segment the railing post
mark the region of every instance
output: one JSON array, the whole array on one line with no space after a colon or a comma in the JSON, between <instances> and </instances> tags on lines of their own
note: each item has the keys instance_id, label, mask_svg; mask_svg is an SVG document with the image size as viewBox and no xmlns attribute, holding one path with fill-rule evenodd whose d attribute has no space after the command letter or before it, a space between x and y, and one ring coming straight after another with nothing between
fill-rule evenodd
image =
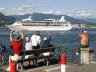
<instances>
[{"instance_id":1,"label":"railing post","mask_svg":"<svg viewBox=\"0 0 96 72\"><path fill-rule=\"evenodd\" d=\"M61 55L61 72L66 72L66 55L64 51Z\"/></svg>"},{"instance_id":2,"label":"railing post","mask_svg":"<svg viewBox=\"0 0 96 72\"><path fill-rule=\"evenodd\" d=\"M95 51L93 49L89 48L80 48L81 54L81 64L89 64L92 60L93 58L92 53Z\"/></svg>"},{"instance_id":3,"label":"railing post","mask_svg":"<svg viewBox=\"0 0 96 72\"><path fill-rule=\"evenodd\" d=\"M12 61L10 65L10 72L17 72L16 62L14 61Z\"/></svg>"}]
</instances>

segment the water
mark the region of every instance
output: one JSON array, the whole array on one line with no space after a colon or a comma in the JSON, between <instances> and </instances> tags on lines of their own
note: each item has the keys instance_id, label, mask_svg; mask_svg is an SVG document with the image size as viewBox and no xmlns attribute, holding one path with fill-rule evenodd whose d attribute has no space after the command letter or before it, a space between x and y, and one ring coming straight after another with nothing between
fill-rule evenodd
<instances>
[{"instance_id":1,"label":"water","mask_svg":"<svg viewBox=\"0 0 96 72\"><path fill-rule=\"evenodd\" d=\"M72 29L71 31L61 32L51 32L51 35L52 39L51 43L61 48L74 48L78 47L80 39L78 35L78 33L82 30L78 29ZM5 47L6 45L6 47L11 45L10 41L9 40L9 34L10 30L6 29L8 30L0 29L0 43L2 43ZM85 29L88 31L90 38L90 47L95 47L96 45L96 30L94 29ZM25 36L31 37L31 35L35 32L24 32L24 36L27 37ZM46 36L46 32L41 32L41 36L42 38L45 34Z\"/></svg>"},{"instance_id":2,"label":"water","mask_svg":"<svg viewBox=\"0 0 96 72\"><path fill-rule=\"evenodd\" d=\"M74 48L77 48L79 44L80 39L78 35L78 33L82 30L80 29L72 29L71 31L61 32L51 32L51 36L52 38L51 43L56 46L57 46L58 49L57 50L56 56L59 56L63 49L65 50L66 48L67 50L66 49L67 54L67 60L70 61L75 61L76 63L75 57L77 60L74 50ZM11 47L10 49L11 42L10 44L9 36L10 30L8 29L4 30L6 29L0 29L0 43L4 45L5 47L6 45L6 50L13 52L12 51ZM94 29L84 29L88 31L90 38L90 46L89 44L90 48L94 48L95 50L96 44L96 30ZM24 40L26 36L31 37L31 35L35 32L30 32L26 31L28 32L24 32ZM46 32L41 32L41 36L42 38L45 34L46 36ZM5 61L9 62L8 61L8 57L7 60L5 57Z\"/></svg>"}]
</instances>

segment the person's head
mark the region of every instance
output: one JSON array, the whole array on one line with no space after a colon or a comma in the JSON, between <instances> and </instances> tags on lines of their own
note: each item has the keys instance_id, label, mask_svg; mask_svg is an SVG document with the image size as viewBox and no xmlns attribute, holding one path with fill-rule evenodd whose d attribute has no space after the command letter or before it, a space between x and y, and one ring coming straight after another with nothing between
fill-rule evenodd
<instances>
[{"instance_id":1,"label":"person's head","mask_svg":"<svg viewBox=\"0 0 96 72\"><path fill-rule=\"evenodd\" d=\"M46 36L43 38L43 42L47 43L48 42L48 38Z\"/></svg>"},{"instance_id":2,"label":"person's head","mask_svg":"<svg viewBox=\"0 0 96 72\"><path fill-rule=\"evenodd\" d=\"M36 33L36 35L40 35L40 31L36 31L35 35Z\"/></svg>"},{"instance_id":3,"label":"person's head","mask_svg":"<svg viewBox=\"0 0 96 72\"><path fill-rule=\"evenodd\" d=\"M47 31L47 33L50 37L51 33L51 32Z\"/></svg>"},{"instance_id":4,"label":"person's head","mask_svg":"<svg viewBox=\"0 0 96 72\"><path fill-rule=\"evenodd\" d=\"M46 37L44 37L43 40L46 41L49 39Z\"/></svg>"}]
</instances>

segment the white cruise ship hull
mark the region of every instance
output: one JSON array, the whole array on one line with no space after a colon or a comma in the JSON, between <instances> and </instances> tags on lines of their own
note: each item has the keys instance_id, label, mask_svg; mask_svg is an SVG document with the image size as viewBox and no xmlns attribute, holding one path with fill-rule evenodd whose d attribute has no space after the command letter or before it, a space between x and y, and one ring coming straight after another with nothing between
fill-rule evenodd
<instances>
[{"instance_id":1,"label":"white cruise ship hull","mask_svg":"<svg viewBox=\"0 0 96 72\"><path fill-rule=\"evenodd\" d=\"M28 26L16 25L6 25L9 29L14 30L21 30L34 31L65 31L73 29L72 28L71 24L67 25L61 26Z\"/></svg>"}]
</instances>

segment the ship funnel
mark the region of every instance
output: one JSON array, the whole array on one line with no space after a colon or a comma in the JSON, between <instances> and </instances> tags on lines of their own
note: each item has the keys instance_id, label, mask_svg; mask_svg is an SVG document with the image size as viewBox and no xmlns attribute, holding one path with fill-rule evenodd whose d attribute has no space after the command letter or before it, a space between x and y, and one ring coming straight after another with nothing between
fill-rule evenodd
<instances>
[{"instance_id":1,"label":"ship funnel","mask_svg":"<svg viewBox=\"0 0 96 72\"><path fill-rule=\"evenodd\" d=\"M62 16L59 20L59 22L65 22L66 20L65 21L64 16Z\"/></svg>"},{"instance_id":2,"label":"ship funnel","mask_svg":"<svg viewBox=\"0 0 96 72\"><path fill-rule=\"evenodd\" d=\"M24 19L21 20L23 21L32 21L32 17L30 15L28 18Z\"/></svg>"},{"instance_id":3,"label":"ship funnel","mask_svg":"<svg viewBox=\"0 0 96 72\"><path fill-rule=\"evenodd\" d=\"M31 20L32 20L32 16L29 16L28 19Z\"/></svg>"}]
</instances>

